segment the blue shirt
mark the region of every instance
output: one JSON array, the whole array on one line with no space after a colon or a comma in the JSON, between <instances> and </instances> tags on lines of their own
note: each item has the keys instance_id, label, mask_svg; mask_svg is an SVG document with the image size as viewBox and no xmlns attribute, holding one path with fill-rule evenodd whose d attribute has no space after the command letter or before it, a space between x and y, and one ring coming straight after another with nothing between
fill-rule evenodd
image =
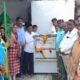
<instances>
[{"instance_id":1,"label":"blue shirt","mask_svg":"<svg viewBox=\"0 0 80 80\"><path fill-rule=\"evenodd\" d=\"M25 31L23 26L19 27L17 29L17 39L20 44L23 45L25 44Z\"/></svg>"},{"instance_id":2,"label":"blue shirt","mask_svg":"<svg viewBox=\"0 0 80 80\"><path fill-rule=\"evenodd\" d=\"M5 53L5 49L3 45L2 44L1 42L0 45L0 65L4 65L4 59L5 57L4 58Z\"/></svg>"},{"instance_id":3,"label":"blue shirt","mask_svg":"<svg viewBox=\"0 0 80 80\"><path fill-rule=\"evenodd\" d=\"M57 32L56 41L56 45L55 43L56 48L56 52L59 52L59 46L65 34L65 33L64 29L59 29Z\"/></svg>"}]
</instances>

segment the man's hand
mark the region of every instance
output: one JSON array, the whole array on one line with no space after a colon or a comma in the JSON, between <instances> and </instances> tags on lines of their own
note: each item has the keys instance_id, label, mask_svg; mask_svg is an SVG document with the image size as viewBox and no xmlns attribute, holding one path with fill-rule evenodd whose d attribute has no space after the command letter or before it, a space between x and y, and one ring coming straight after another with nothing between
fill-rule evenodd
<instances>
[{"instance_id":1,"label":"man's hand","mask_svg":"<svg viewBox=\"0 0 80 80\"><path fill-rule=\"evenodd\" d=\"M1 65L0 64L0 68L5 68L5 66Z\"/></svg>"},{"instance_id":2,"label":"man's hand","mask_svg":"<svg viewBox=\"0 0 80 80\"><path fill-rule=\"evenodd\" d=\"M38 35L34 35L33 38L35 39L36 37L40 37Z\"/></svg>"},{"instance_id":3,"label":"man's hand","mask_svg":"<svg viewBox=\"0 0 80 80\"><path fill-rule=\"evenodd\" d=\"M5 71L5 66L0 65L0 75L4 75Z\"/></svg>"},{"instance_id":4,"label":"man's hand","mask_svg":"<svg viewBox=\"0 0 80 80\"><path fill-rule=\"evenodd\" d=\"M64 52L61 51L61 49L59 49L59 50L60 55L59 53L60 56L64 55Z\"/></svg>"},{"instance_id":5,"label":"man's hand","mask_svg":"<svg viewBox=\"0 0 80 80\"><path fill-rule=\"evenodd\" d=\"M0 69L1 68L4 66L0 65Z\"/></svg>"}]
</instances>

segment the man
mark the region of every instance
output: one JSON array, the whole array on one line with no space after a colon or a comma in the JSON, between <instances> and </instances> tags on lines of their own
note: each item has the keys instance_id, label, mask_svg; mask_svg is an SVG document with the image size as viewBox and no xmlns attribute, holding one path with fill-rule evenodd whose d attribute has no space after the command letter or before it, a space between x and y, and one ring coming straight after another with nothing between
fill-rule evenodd
<instances>
[{"instance_id":1,"label":"man","mask_svg":"<svg viewBox=\"0 0 80 80\"><path fill-rule=\"evenodd\" d=\"M17 31L17 37L16 37L18 42L21 47L21 57L20 58L21 62L20 60L21 65L20 63L21 70L20 68L20 72L22 75L24 71L22 70L24 70L23 67L24 69L23 64L23 58L24 60L23 56L24 56L23 48L25 44L25 31L23 25L22 27L23 23L22 25L23 21L23 19L21 17L17 17L16 19Z\"/></svg>"},{"instance_id":2,"label":"man","mask_svg":"<svg viewBox=\"0 0 80 80\"><path fill-rule=\"evenodd\" d=\"M64 21L62 20L58 20L58 30L56 34L57 34L56 39L56 51L58 54L59 50L59 46L64 36L65 32L63 26Z\"/></svg>"},{"instance_id":3,"label":"man","mask_svg":"<svg viewBox=\"0 0 80 80\"><path fill-rule=\"evenodd\" d=\"M65 35L68 31L67 22L64 22L63 25L64 31L65 29Z\"/></svg>"},{"instance_id":4,"label":"man","mask_svg":"<svg viewBox=\"0 0 80 80\"><path fill-rule=\"evenodd\" d=\"M37 32L38 26L36 25L31 26L33 27L33 32Z\"/></svg>"},{"instance_id":5,"label":"man","mask_svg":"<svg viewBox=\"0 0 80 80\"><path fill-rule=\"evenodd\" d=\"M70 58L71 62L70 66L72 67L70 67L71 69L70 68L71 72L70 75L71 73L71 80L80 80L80 25L79 23L77 29L78 27L78 38L75 42L72 49ZM76 73L77 73L77 74L76 75Z\"/></svg>"},{"instance_id":6,"label":"man","mask_svg":"<svg viewBox=\"0 0 80 80\"><path fill-rule=\"evenodd\" d=\"M50 21L52 22L52 26L51 33L55 35L57 30L57 20L58 19L54 18Z\"/></svg>"},{"instance_id":7,"label":"man","mask_svg":"<svg viewBox=\"0 0 80 80\"><path fill-rule=\"evenodd\" d=\"M33 29L34 35L40 35L37 33L38 27L37 25L33 25L32 27Z\"/></svg>"},{"instance_id":8,"label":"man","mask_svg":"<svg viewBox=\"0 0 80 80\"><path fill-rule=\"evenodd\" d=\"M59 46L65 34L65 32L63 26L64 21L63 20L59 20L57 21L58 25L58 29L56 39L56 45L55 43L56 49L56 53L58 61L59 70L60 78L65 78L65 71L62 59L59 55Z\"/></svg>"},{"instance_id":9,"label":"man","mask_svg":"<svg viewBox=\"0 0 80 80\"><path fill-rule=\"evenodd\" d=\"M68 30L69 30L64 37L59 47L60 49L60 53L62 57L64 64L67 74L67 80L70 80L70 55L72 47L75 41L78 37L77 32L78 31L75 27L75 23L74 20L69 20L67 24Z\"/></svg>"},{"instance_id":10,"label":"man","mask_svg":"<svg viewBox=\"0 0 80 80\"><path fill-rule=\"evenodd\" d=\"M25 43L25 39L24 34L25 33L24 28L22 24L23 23L23 19L21 17L17 17L16 19L17 31L17 39L21 46L22 44L22 47Z\"/></svg>"},{"instance_id":11,"label":"man","mask_svg":"<svg viewBox=\"0 0 80 80\"><path fill-rule=\"evenodd\" d=\"M34 33L32 32L33 28L31 23L26 23L28 24L24 26L26 26L26 30L25 34L26 42L24 48L24 72L25 70L24 75L29 74L27 75L33 76L34 70L34 58L35 44L34 43L35 41L33 37L34 37Z\"/></svg>"}]
</instances>

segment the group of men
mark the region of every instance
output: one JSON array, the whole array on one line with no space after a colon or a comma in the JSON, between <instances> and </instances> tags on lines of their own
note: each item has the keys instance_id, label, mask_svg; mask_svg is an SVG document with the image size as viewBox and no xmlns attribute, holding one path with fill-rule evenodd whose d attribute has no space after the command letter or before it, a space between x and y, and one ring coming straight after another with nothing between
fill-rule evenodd
<instances>
[{"instance_id":1,"label":"group of men","mask_svg":"<svg viewBox=\"0 0 80 80\"><path fill-rule=\"evenodd\" d=\"M62 80L66 80L64 77L64 70L66 70L67 76L67 80L73 80L75 79L71 79L71 72L70 68L71 70L70 66L71 68L71 63L70 58L71 60L72 49L75 42L78 38L78 28L80 25L76 25L75 21L71 19L66 22L65 22L61 19L62 20L58 20L55 18L53 19L52 20L53 25L52 30L55 35L56 33L56 46L55 44L56 48L56 52L58 60L59 71L61 76L62 76Z\"/></svg>"}]
</instances>

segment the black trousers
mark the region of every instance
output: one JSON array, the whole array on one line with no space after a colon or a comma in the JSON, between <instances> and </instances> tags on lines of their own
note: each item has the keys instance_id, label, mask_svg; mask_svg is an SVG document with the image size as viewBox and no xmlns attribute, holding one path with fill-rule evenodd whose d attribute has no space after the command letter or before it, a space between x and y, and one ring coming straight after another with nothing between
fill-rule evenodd
<instances>
[{"instance_id":1,"label":"black trousers","mask_svg":"<svg viewBox=\"0 0 80 80\"><path fill-rule=\"evenodd\" d=\"M24 65L23 67L24 63L23 64L24 60L24 48L22 48L21 51L20 63L20 74L23 74L24 72Z\"/></svg>"},{"instance_id":2,"label":"black trousers","mask_svg":"<svg viewBox=\"0 0 80 80\"><path fill-rule=\"evenodd\" d=\"M24 74L29 74L29 75L34 73L34 57L33 53L24 52L24 63L23 61L24 67Z\"/></svg>"},{"instance_id":3,"label":"black trousers","mask_svg":"<svg viewBox=\"0 0 80 80\"><path fill-rule=\"evenodd\" d=\"M16 75L18 76L16 77L20 77L23 73L24 75L24 62L23 64L24 60L24 48L22 46L21 50L21 54L20 61L20 73Z\"/></svg>"}]
</instances>

